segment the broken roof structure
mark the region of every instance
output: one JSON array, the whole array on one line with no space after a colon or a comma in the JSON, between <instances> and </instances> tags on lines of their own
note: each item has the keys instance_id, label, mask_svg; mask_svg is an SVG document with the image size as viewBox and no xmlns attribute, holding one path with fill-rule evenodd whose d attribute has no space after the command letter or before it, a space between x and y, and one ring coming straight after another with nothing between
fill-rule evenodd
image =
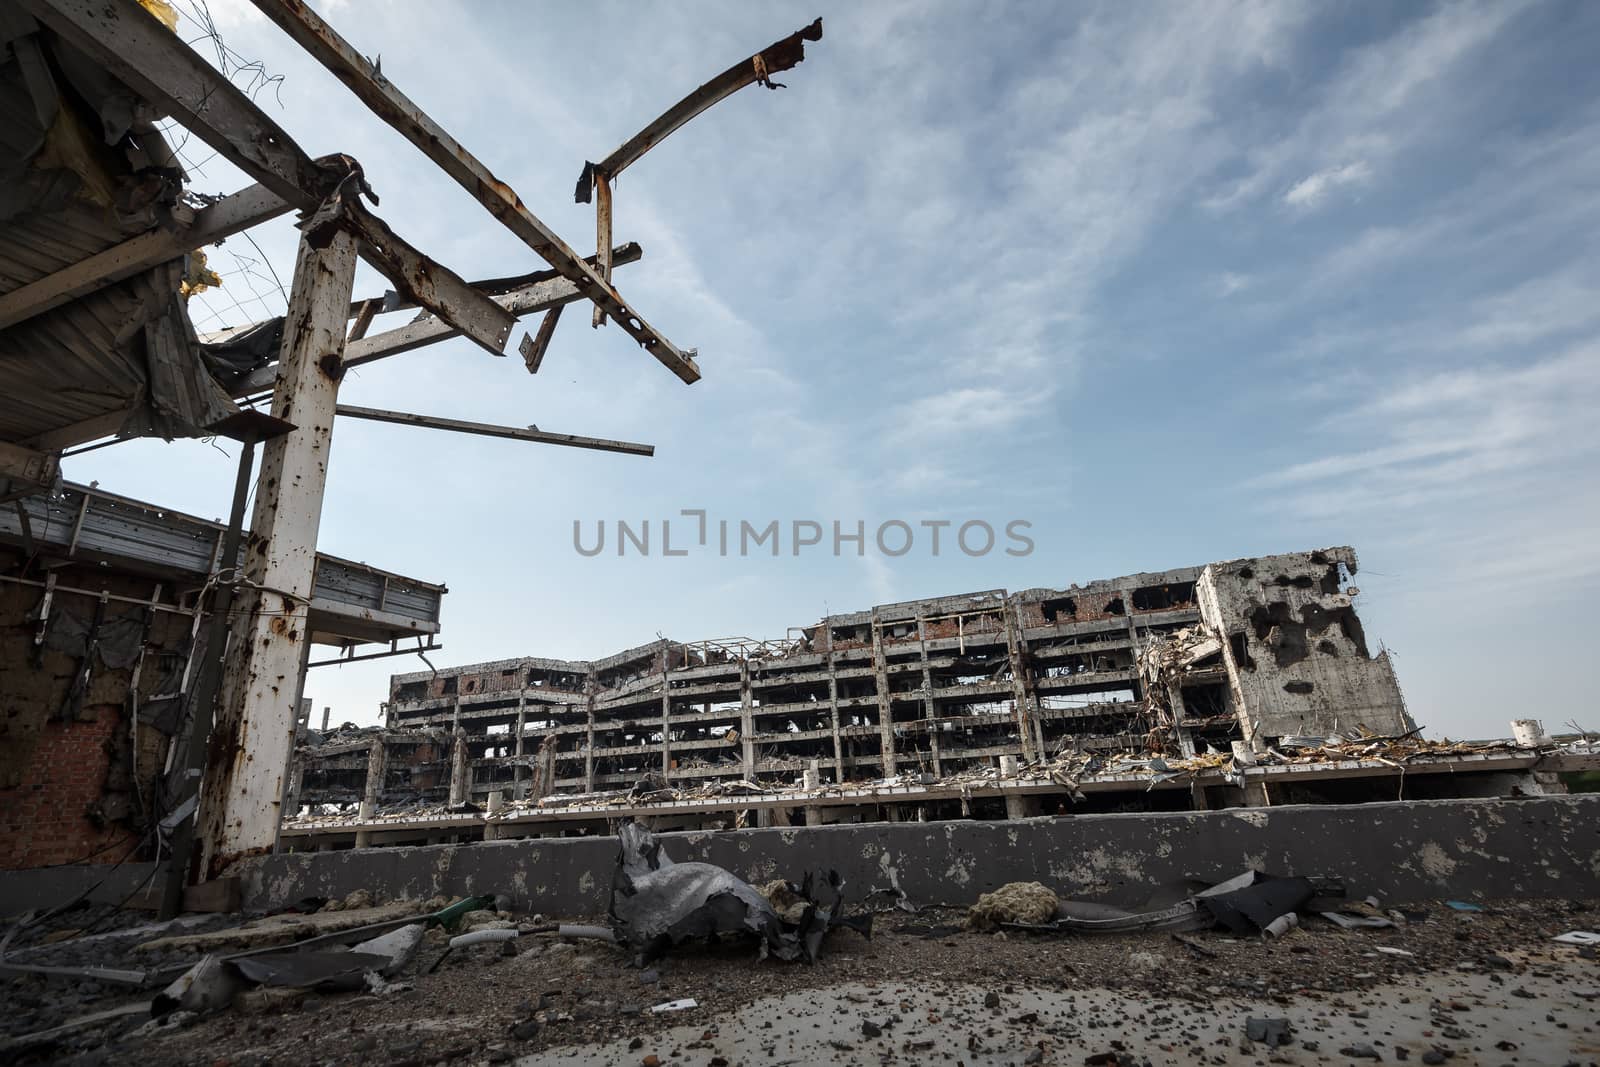
<instances>
[{"instance_id":1,"label":"broken roof structure","mask_svg":"<svg viewBox=\"0 0 1600 1067\"><path fill-rule=\"evenodd\" d=\"M410 245L374 212L384 179L345 154L313 159L244 92L175 33L176 15L163 0L23 0L0 11L0 222L0 395L0 502L15 508L17 536L31 542L31 521L76 505L93 515L86 491L58 484L62 450L109 438L230 436L242 443L233 517L215 544L216 565L207 581L212 650L187 704L194 721L186 767L203 776L196 820L177 826L171 849L190 881L215 877L238 859L273 849L309 643L329 637L349 648L349 635L330 632L320 608L316 543L334 419L343 416L649 456L649 445L340 405L337 390L347 368L459 335L501 356L519 316L548 313L536 336L519 345L529 373L539 370L562 305L584 299L685 384L701 377L693 349L680 348L645 320L612 284L612 269L640 257L637 245L611 246L610 181L625 163L587 172L601 195L596 256L581 257L478 159L305 4L292 0L254 0L259 9L521 241L543 265L525 275L474 283ZM196 249L288 211L299 212L302 239L285 317L201 337L187 315L186 294L213 281ZM629 162L714 101L801 61L804 41L821 38L821 20L741 62L675 106L623 146ZM258 183L219 200L198 198L157 123L169 118ZM383 274L394 288L387 296L354 300L351 289L358 256ZM408 306L422 313L404 327L366 336L375 314ZM264 452L249 523L244 516L258 444ZM184 837L197 824L198 849ZM270 414L251 405L270 397Z\"/></svg>"}]
</instances>

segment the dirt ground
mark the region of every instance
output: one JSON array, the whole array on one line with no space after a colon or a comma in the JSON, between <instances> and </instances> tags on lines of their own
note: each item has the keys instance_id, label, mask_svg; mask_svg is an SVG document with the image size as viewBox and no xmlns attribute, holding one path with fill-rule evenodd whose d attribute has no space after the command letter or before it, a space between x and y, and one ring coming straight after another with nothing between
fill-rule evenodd
<instances>
[{"instance_id":1,"label":"dirt ground","mask_svg":"<svg viewBox=\"0 0 1600 1067\"><path fill-rule=\"evenodd\" d=\"M1414 1004L1424 1017L1408 1055L1421 1062L1484 1063L1591 1063L1600 1057L1600 966L1592 951L1551 944L1554 934L1600 926L1600 902L1498 902L1470 914L1434 904L1412 909L1403 928L1342 930L1313 917L1281 939L1239 939L1220 934L1087 936L959 931L960 911L880 913L870 942L848 929L832 932L816 966L756 960L748 945L684 947L642 971L610 944L538 934L452 953L434 973L427 972L444 950L432 935L394 992L310 995L265 1013L230 1010L166 1032L130 1037L145 1019L136 1014L20 1058L20 1062L252 1065L372 1063L411 1067L440 1063L573 1062L724 1064L738 1062L937 1063L1081 1063L1103 1053L1107 1063L1357 1062L1342 1049L1400 1060L1395 1033L1348 1045L1330 1037L1305 1050L1299 1023L1291 1047L1246 1042L1241 1013L1308 1012L1307 1004L1326 1004L1333 1014L1381 1022L1397 1004ZM106 986L27 977L4 982L5 1031L10 1036L141 998ZM811 1049L779 1055L760 1044L718 1046L722 1031L759 1029L795 1016L795 1005L830 998L855 1034L818 1029ZM1039 1023L1061 1009L1062 994L1092 999L1097 1011L1064 1031ZM1537 1025L1547 1038L1535 1055L1526 1034L1493 1034L1495 1005L1517 1008L1518 1026ZM961 1034L934 1025L941 1003L962 1023ZM652 1005L693 998L689 1010L654 1013ZM124 966L108 951L95 963Z\"/></svg>"}]
</instances>

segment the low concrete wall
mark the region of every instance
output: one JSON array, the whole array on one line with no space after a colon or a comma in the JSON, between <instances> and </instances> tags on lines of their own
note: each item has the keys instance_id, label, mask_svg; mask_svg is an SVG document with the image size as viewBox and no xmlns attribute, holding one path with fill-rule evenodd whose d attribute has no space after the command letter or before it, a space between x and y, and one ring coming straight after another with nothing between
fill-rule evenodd
<instances>
[{"instance_id":1,"label":"low concrete wall","mask_svg":"<svg viewBox=\"0 0 1600 1067\"><path fill-rule=\"evenodd\" d=\"M1063 894L1138 905L1155 898L1171 899L1189 878L1217 881L1250 867L1276 874L1319 875L1341 879L1351 894L1401 902L1438 898L1600 898L1600 794L1549 798L1424 801L1343 806L1321 805L1197 812L1070 816L1013 821L880 824L663 834L664 848L675 861L701 860L721 865L752 882L799 877L808 869L836 867L857 893L895 881L918 903L963 905L1007 881L1040 881ZM276 855L253 860L244 872L246 907L273 907L308 895L341 896L362 887L388 898L497 892L509 895L518 907L564 917L603 913L616 854L615 838L532 839L475 844Z\"/></svg>"}]
</instances>

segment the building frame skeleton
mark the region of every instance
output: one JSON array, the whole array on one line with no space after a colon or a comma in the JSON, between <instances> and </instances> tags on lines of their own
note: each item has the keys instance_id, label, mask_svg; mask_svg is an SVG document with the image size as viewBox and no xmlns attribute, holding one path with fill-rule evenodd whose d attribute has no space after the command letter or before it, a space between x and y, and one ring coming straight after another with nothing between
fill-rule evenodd
<instances>
[{"instance_id":1,"label":"building frame skeleton","mask_svg":"<svg viewBox=\"0 0 1600 1067\"><path fill-rule=\"evenodd\" d=\"M197 212L173 211L176 228L140 234L0 295L0 330L35 319L152 267L290 210L300 211L302 235L288 312L282 321L237 328L205 342L224 343L263 329L282 333L275 361L233 381L220 397L271 397L278 433L265 441L243 566L222 576L239 594L199 795L196 851L174 858L188 881L218 877L238 860L275 849L312 634L307 616L334 419L339 415L566 446L651 455L650 445L338 405L339 384L346 369L460 335L502 356L519 316L546 313L538 344L522 345L530 372L537 369L564 304L585 299L622 329L685 384L701 377L692 349L681 349L643 319L612 285L612 269L640 258L638 245L611 247L608 224L596 256L581 257L448 132L438 125L309 7L297 0L253 0L262 12L465 189L553 269L495 283L473 283L409 245L366 206L379 202L360 164L346 155L313 159L240 90L135 0L21 0L14 33L42 32L85 55L157 114L170 116L259 183ZM49 427L27 440L4 443L5 493L33 493L53 488L52 463L61 450L125 431L126 409ZM359 256L389 278L399 296L384 302L351 299L355 263ZM413 323L368 337L367 329L377 308L418 307L425 313Z\"/></svg>"}]
</instances>

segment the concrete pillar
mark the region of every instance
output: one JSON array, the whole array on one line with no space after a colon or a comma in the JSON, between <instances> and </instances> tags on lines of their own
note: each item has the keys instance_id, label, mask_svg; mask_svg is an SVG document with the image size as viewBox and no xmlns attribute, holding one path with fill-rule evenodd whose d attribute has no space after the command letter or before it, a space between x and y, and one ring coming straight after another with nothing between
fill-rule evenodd
<instances>
[{"instance_id":1,"label":"concrete pillar","mask_svg":"<svg viewBox=\"0 0 1600 1067\"><path fill-rule=\"evenodd\" d=\"M743 777L748 781L753 781L756 773L755 732L753 712L753 693L748 660L741 660L739 680L740 690L740 737L742 748Z\"/></svg>"},{"instance_id":2,"label":"concrete pillar","mask_svg":"<svg viewBox=\"0 0 1600 1067\"><path fill-rule=\"evenodd\" d=\"M879 714L880 750L881 769L884 777L893 777L897 772L897 765L891 700L886 670L886 658L883 646L881 629L874 610L871 626L874 675Z\"/></svg>"},{"instance_id":3,"label":"concrete pillar","mask_svg":"<svg viewBox=\"0 0 1600 1067\"><path fill-rule=\"evenodd\" d=\"M363 798L359 810L359 817L363 822L372 819L380 802L387 765L387 750L381 735L370 744ZM357 848L369 847L370 843L370 831L358 829L355 843Z\"/></svg>"},{"instance_id":4,"label":"concrete pillar","mask_svg":"<svg viewBox=\"0 0 1600 1067\"><path fill-rule=\"evenodd\" d=\"M286 318L272 414L298 428L265 443L243 569L247 584L236 602L231 645L208 746L197 817L200 841L200 880L216 879L237 859L271 852L276 844L301 684L302 646L311 640L307 619L315 567L317 541L356 256L356 239L344 231L334 231L320 250L302 238Z\"/></svg>"},{"instance_id":5,"label":"concrete pillar","mask_svg":"<svg viewBox=\"0 0 1600 1067\"><path fill-rule=\"evenodd\" d=\"M1186 714L1186 707L1182 694L1181 687L1178 683L1169 681L1166 685L1174 726L1174 735L1179 747L1180 753L1184 758L1190 758L1196 755L1197 750L1191 729L1183 724Z\"/></svg>"},{"instance_id":6,"label":"concrete pillar","mask_svg":"<svg viewBox=\"0 0 1600 1067\"><path fill-rule=\"evenodd\" d=\"M488 794L487 803L488 814L492 817L503 811L505 804L505 796L503 790L495 789ZM490 819L485 821L483 839L489 841L498 839L499 825Z\"/></svg>"},{"instance_id":7,"label":"concrete pillar","mask_svg":"<svg viewBox=\"0 0 1600 1067\"><path fill-rule=\"evenodd\" d=\"M448 805L453 808L467 803L471 795L471 783L468 747L464 731L458 726L455 730L453 736Z\"/></svg>"},{"instance_id":8,"label":"concrete pillar","mask_svg":"<svg viewBox=\"0 0 1600 1067\"><path fill-rule=\"evenodd\" d=\"M593 752L595 745L595 700L593 680L586 676L584 682L586 710L586 741L584 765L585 791L593 793L595 789L595 764Z\"/></svg>"},{"instance_id":9,"label":"concrete pillar","mask_svg":"<svg viewBox=\"0 0 1600 1067\"><path fill-rule=\"evenodd\" d=\"M330 726L331 706L324 706L323 710L322 719L321 732L328 733Z\"/></svg>"},{"instance_id":10,"label":"concrete pillar","mask_svg":"<svg viewBox=\"0 0 1600 1067\"><path fill-rule=\"evenodd\" d=\"M282 812L284 818L292 818L298 814L301 804L304 770L304 762L297 754L291 757L291 764Z\"/></svg>"},{"instance_id":11,"label":"concrete pillar","mask_svg":"<svg viewBox=\"0 0 1600 1067\"><path fill-rule=\"evenodd\" d=\"M1030 798L1008 791L1005 795L1006 819L1022 819L1030 817L1032 813L1031 809Z\"/></svg>"},{"instance_id":12,"label":"concrete pillar","mask_svg":"<svg viewBox=\"0 0 1600 1067\"><path fill-rule=\"evenodd\" d=\"M667 668L667 650L663 647L662 654L661 734L661 770L663 777L670 781L671 762L670 749L670 684Z\"/></svg>"},{"instance_id":13,"label":"concrete pillar","mask_svg":"<svg viewBox=\"0 0 1600 1067\"><path fill-rule=\"evenodd\" d=\"M1028 665L1026 640L1018 616L1020 606L1008 604L1002 613L1004 621L1016 719L1024 757L1030 761L1042 759L1045 751L1042 729L1036 714L1037 699Z\"/></svg>"},{"instance_id":14,"label":"concrete pillar","mask_svg":"<svg viewBox=\"0 0 1600 1067\"><path fill-rule=\"evenodd\" d=\"M924 718L931 721L936 715L932 691L933 688L929 663L924 620L920 615L916 621L921 661L921 670L924 693ZM935 776L942 777L941 742L938 729L929 726L929 747Z\"/></svg>"},{"instance_id":15,"label":"concrete pillar","mask_svg":"<svg viewBox=\"0 0 1600 1067\"><path fill-rule=\"evenodd\" d=\"M832 646L832 629L824 621L824 628L827 635L828 693L830 712L831 730L834 752L835 783L842 783L846 780L842 739L840 725L836 668Z\"/></svg>"},{"instance_id":16,"label":"concrete pillar","mask_svg":"<svg viewBox=\"0 0 1600 1067\"><path fill-rule=\"evenodd\" d=\"M524 755L524 732L526 715L525 706L525 697L519 694L516 719L514 727L515 739L513 755L520 758ZM526 768L520 762L513 767L513 797L521 798Z\"/></svg>"},{"instance_id":17,"label":"concrete pillar","mask_svg":"<svg viewBox=\"0 0 1600 1067\"><path fill-rule=\"evenodd\" d=\"M807 826L813 826L824 825L823 810L820 806L814 805L805 806L805 821Z\"/></svg>"}]
</instances>

